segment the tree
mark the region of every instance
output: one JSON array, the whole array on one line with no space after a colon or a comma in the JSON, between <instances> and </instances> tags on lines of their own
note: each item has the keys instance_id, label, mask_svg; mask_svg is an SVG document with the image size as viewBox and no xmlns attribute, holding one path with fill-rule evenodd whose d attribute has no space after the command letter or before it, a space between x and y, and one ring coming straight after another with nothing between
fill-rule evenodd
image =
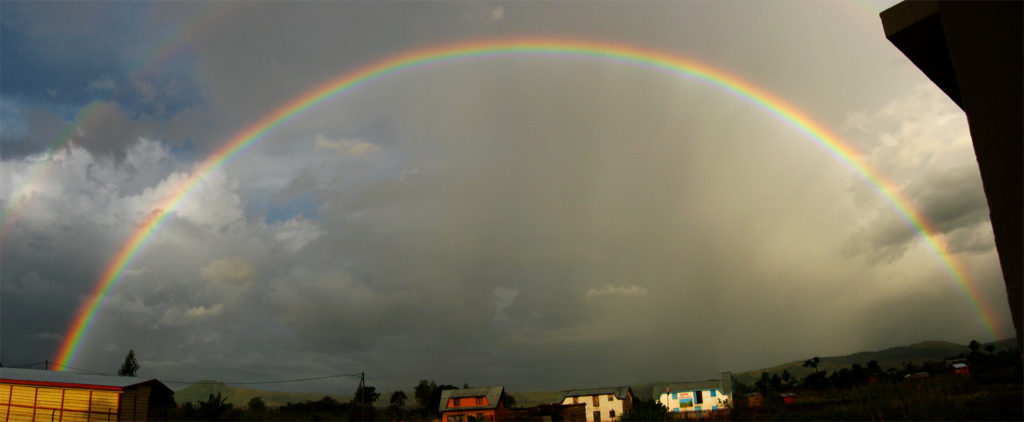
<instances>
[{"instance_id":1,"label":"tree","mask_svg":"<svg viewBox=\"0 0 1024 422\"><path fill-rule=\"evenodd\" d=\"M515 397L510 394L507 394L503 393L503 401L506 407L511 408L515 406L516 405L516 401Z\"/></svg>"},{"instance_id":2,"label":"tree","mask_svg":"<svg viewBox=\"0 0 1024 422\"><path fill-rule=\"evenodd\" d=\"M972 354L977 352L980 348L980 343L975 340L972 340L969 344L969 348Z\"/></svg>"},{"instance_id":3,"label":"tree","mask_svg":"<svg viewBox=\"0 0 1024 422\"><path fill-rule=\"evenodd\" d=\"M249 411L258 412L263 412L266 408L266 404L261 397L257 396L249 400L247 407Z\"/></svg>"},{"instance_id":4,"label":"tree","mask_svg":"<svg viewBox=\"0 0 1024 422\"><path fill-rule=\"evenodd\" d=\"M386 416L388 420L407 420L406 415L405 404L407 397L406 393L400 390L397 390L392 393L389 400L389 406L387 410Z\"/></svg>"},{"instance_id":5,"label":"tree","mask_svg":"<svg viewBox=\"0 0 1024 422\"><path fill-rule=\"evenodd\" d=\"M380 397L380 393L376 392L376 388L372 386L361 386L357 388L353 402L358 404L371 405Z\"/></svg>"},{"instance_id":6,"label":"tree","mask_svg":"<svg viewBox=\"0 0 1024 422\"><path fill-rule=\"evenodd\" d=\"M440 398L443 390L452 389L457 389L452 385L438 385L433 381L421 380L414 390L414 396L418 406L424 414L424 418L431 418L439 414L439 410Z\"/></svg>"},{"instance_id":7,"label":"tree","mask_svg":"<svg viewBox=\"0 0 1024 422\"><path fill-rule=\"evenodd\" d=\"M424 409L429 409L432 407L436 408L439 404L437 403L429 404L430 396L432 395L433 391L437 389L437 385L434 381L420 380L418 385L414 389L414 397L418 406Z\"/></svg>"},{"instance_id":8,"label":"tree","mask_svg":"<svg viewBox=\"0 0 1024 422\"><path fill-rule=\"evenodd\" d=\"M389 402L391 407L399 409L404 408L407 397L406 393L400 390L394 391L391 396Z\"/></svg>"},{"instance_id":9,"label":"tree","mask_svg":"<svg viewBox=\"0 0 1024 422\"><path fill-rule=\"evenodd\" d=\"M990 344L988 345L987 345L983 348L990 354L994 354L994 352L996 349L996 347L994 345Z\"/></svg>"},{"instance_id":10,"label":"tree","mask_svg":"<svg viewBox=\"0 0 1024 422\"><path fill-rule=\"evenodd\" d=\"M226 397L223 397L219 391L216 396L210 393L208 401L199 401L199 412L201 417L205 420L218 420L223 415L233 409L233 405L227 402Z\"/></svg>"},{"instance_id":11,"label":"tree","mask_svg":"<svg viewBox=\"0 0 1024 422\"><path fill-rule=\"evenodd\" d=\"M819 357L815 357L807 360L803 363L803 367L808 367L812 368L817 374L820 360L820 358Z\"/></svg>"},{"instance_id":12,"label":"tree","mask_svg":"<svg viewBox=\"0 0 1024 422\"><path fill-rule=\"evenodd\" d=\"M133 350L130 350L127 355L121 367L118 372L118 376L136 376L137 372L140 367L135 358Z\"/></svg>"}]
</instances>

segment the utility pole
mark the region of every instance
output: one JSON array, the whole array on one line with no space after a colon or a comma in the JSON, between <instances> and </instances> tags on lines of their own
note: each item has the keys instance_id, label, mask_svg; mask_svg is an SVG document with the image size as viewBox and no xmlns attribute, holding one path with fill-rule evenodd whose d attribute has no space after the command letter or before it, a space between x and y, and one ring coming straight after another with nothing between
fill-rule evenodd
<instances>
[{"instance_id":1,"label":"utility pole","mask_svg":"<svg viewBox=\"0 0 1024 422\"><path fill-rule=\"evenodd\" d=\"M47 358L44 362L44 370L48 370L48 360Z\"/></svg>"},{"instance_id":2,"label":"utility pole","mask_svg":"<svg viewBox=\"0 0 1024 422\"><path fill-rule=\"evenodd\" d=\"M365 372L360 372L360 381L350 407L350 420L361 420L359 421L368 420L367 415L363 408L364 402L359 396L365 396ZM358 414L358 419L352 418L353 413L356 412L356 407L359 407Z\"/></svg>"}]
</instances>

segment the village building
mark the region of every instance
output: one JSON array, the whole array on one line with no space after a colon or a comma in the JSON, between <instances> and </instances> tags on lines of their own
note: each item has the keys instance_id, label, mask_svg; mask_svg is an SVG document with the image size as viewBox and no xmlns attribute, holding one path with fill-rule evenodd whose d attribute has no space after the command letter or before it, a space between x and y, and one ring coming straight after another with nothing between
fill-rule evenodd
<instances>
[{"instance_id":1,"label":"village building","mask_svg":"<svg viewBox=\"0 0 1024 422\"><path fill-rule=\"evenodd\" d=\"M110 421L143 421L165 417L165 413L161 414L154 404L164 404L174 394L172 390L157 380L134 377L79 374L75 373L15 368L0 368L0 421L54 421L69 422Z\"/></svg>"},{"instance_id":2,"label":"village building","mask_svg":"<svg viewBox=\"0 0 1024 422\"><path fill-rule=\"evenodd\" d=\"M580 403L578 404L543 404L531 407L512 409L512 420L522 422L528 421L533 422L587 422L586 408L586 404Z\"/></svg>"},{"instance_id":3,"label":"village building","mask_svg":"<svg viewBox=\"0 0 1024 422\"><path fill-rule=\"evenodd\" d=\"M956 375L965 377L970 376L970 373L968 365L966 363L958 362L952 364L951 367L952 372Z\"/></svg>"},{"instance_id":4,"label":"village building","mask_svg":"<svg viewBox=\"0 0 1024 422\"><path fill-rule=\"evenodd\" d=\"M697 382L676 383L668 384L663 392L657 393L656 400L667 407L670 412L703 412L724 409L726 404L732 398L734 381L731 372L723 372L721 379Z\"/></svg>"},{"instance_id":5,"label":"village building","mask_svg":"<svg viewBox=\"0 0 1024 422\"><path fill-rule=\"evenodd\" d=\"M578 404L586 404L586 417L588 422L617 421L623 414L631 411L634 398L631 388L627 386L598 388L569 391L563 394L559 402L563 405Z\"/></svg>"},{"instance_id":6,"label":"village building","mask_svg":"<svg viewBox=\"0 0 1024 422\"><path fill-rule=\"evenodd\" d=\"M485 387L462 389L443 390L440 401L441 422L467 422L471 420L496 421L513 420L512 411L504 404L504 386L494 386L492 387Z\"/></svg>"}]
</instances>

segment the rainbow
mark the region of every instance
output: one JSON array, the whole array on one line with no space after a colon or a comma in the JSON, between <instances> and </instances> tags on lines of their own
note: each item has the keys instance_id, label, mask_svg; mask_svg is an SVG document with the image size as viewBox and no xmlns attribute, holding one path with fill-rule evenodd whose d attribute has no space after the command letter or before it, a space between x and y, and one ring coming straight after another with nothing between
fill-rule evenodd
<instances>
[{"instance_id":1,"label":"rainbow","mask_svg":"<svg viewBox=\"0 0 1024 422\"><path fill-rule=\"evenodd\" d=\"M344 73L292 99L238 133L213 153L195 166L193 172L146 217L105 268L90 295L78 311L60 347L57 360L59 365L65 366L72 363L95 318L100 302L116 284L122 273L150 237L205 176L262 138L269 132L316 106L363 85L382 80L390 76L434 65L493 58L528 57L552 57L601 61L657 71L702 83L744 100L796 129L872 183L902 217L920 233L980 313L983 322L995 339L997 332L996 317L989 309L983 306L973 281L962 265L939 239L935 228L911 204L895 186L865 164L854 149L802 111L765 90L726 72L701 62L664 52L623 44L552 38L517 38L513 39L479 40L410 50Z\"/></svg>"}]
</instances>

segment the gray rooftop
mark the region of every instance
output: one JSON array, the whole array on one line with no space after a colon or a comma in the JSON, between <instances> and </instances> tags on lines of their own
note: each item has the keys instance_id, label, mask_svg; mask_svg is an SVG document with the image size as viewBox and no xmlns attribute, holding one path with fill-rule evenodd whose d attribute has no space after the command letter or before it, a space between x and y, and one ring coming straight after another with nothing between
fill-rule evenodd
<instances>
[{"instance_id":1,"label":"gray rooftop","mask_svg":"<svg viewBox=\"0 0 1024 422\"><path fill-rule=\"evenodd\" d=\"M652 391L653 399L658 400L661 394L666 393L687 391L708 390L714 389L720 391L726 395L731 395L734 381L731 372L723 372L721 379L716 379L703 381L670 383L664 384L656 384Z\"/></svg>"},{"instance_id":2,"label":"gray rooftop","mask_svg":"<svg viewBox=\"0 0 1024 422\"><path fill-rule=\"evenodd\" d=\"M440 411L448 410L446 406L450 398L482 397L486 397L488 405L478 406L461 406L453 410L472 410L493 409L497 407L503 392L503 386L495 386L491 387L483 387L463 389L442 390L439 406Z\"/></svg>"},{"instance_id":3,"label":"gray rooftop","mask_svg":"<svg viewBox=\"0 0 1024 422\"><path fill-rule=\"evenodd\" d=\"M607 387L584 389L566 391L559 399L558 403L564 402L565 398L570 397L589 396L598 395L613 394L617 399L624 400L628 394L633 395L629 386L619 386L617 387Z\"/></svg>"},{"instance_id":4,"label":"gray rooftop","mask_svg":"<svg viewBox=\"0 0 1024 422\"><path fill-rule=\"evenodd\" d=\"M90 386L111 387L122 389L148 384L155 384L169 392L169 388L156 379L135 377L104 375L96 375L57 371L51 371L34 369L10 368L0 367L0 379L6 382L31 384L36 383L42 383L65 384L71 386L79 386L86 387Z\"/></svg>"}]
</instances>

